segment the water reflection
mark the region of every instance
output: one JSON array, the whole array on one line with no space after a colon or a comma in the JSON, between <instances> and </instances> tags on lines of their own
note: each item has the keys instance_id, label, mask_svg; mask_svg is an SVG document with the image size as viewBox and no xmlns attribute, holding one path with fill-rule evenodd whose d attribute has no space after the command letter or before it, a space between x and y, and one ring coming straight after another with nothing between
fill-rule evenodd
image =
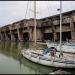
<instances>
[{"instance_id":1,"label":"water reflection","mask_svg":"<svg viewBox=\"0 0 75 75\"><path fill-rule=\"evenodd\" d=\"M24 48L34 48L34 43L32 42L33 43L29 42L31 43L27 42L28 43L22 42L0 42L0 73L5 74L11 74L9 73L14 74L37 74L41 73L39 74L44 73L49 73L51 70L51 73L54 69L51 68L51 69L47 67L45 67L41 65L36 64L28 60L23 57L22 56L20 52L21 49ZM41 46L42 48L44 47L42 46Z\"/></svg>"},{"instance_id":2,"label":"water reflection","mask_svg":"<svg viewBox=\"0 0 75 75\"><path fill-rule=\"evenodd\" d=\"M36 64L26 59L21 55L20 50L23 48L34 48L34 42L0 42L0 74L48 74L53 71L57 69L58 68L47 67L42 65ZM38 48L43 48L47 46L41 45L37 45Z\"/></svg>"}]
</instances>

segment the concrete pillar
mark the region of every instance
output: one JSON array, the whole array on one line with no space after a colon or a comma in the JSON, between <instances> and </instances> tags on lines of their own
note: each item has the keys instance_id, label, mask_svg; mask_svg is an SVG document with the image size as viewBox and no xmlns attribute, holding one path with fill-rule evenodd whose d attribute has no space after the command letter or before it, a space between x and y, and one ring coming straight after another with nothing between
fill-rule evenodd
<instances>
[{"instance_id":1,"label":"concrete pillar","mask_svg":"<svg viewBox=\"0 0 75 75\"><path fill-rule=\"evenodd\" d=\"M6 32L4 32L5 36L5 40L8 41L9 40L8 36Z\"/></svg>"},{"instance_id":2,"label":"concrete pillar","mask_svg":"<svg viewBox=\"0 0 75 75\"><path fill-rule=\"evenodd\" d=\"M38 41L42 41L43 34L41 30L42 29L37 29L36 35L37 33L36 37Z\"/></svg>"},{"instance_id":3,"label":"concrete pillar","mask_svg":"<svg viewBox=\"0 0 75 75\"><path fill-rule=\"evenodd\" d=\"M56 32L53 33L54 41L58 40L57 39L57 35Z\"/></svg>"},{"instance_id":4,"label":"concrete pillar","mask_svg":"<svg viewBox=\"0 0 75 75\"><path fill-rule=\"evenodd\" d=\"M28 26L29 36L29 41L32 41L33 38L31 37L33 36L32 33L32 28L29 28Z\"/></svg>"},{"instance_id":5,"label":"concrete pillar","mask_svg":"<svg viewBox=\"0 0 75 75\"><path fill-rule=\"evenodd\" d=\"M54 25L52 25L52 29L53 37L53 41L56 41L57 39L56 29L55 29Z\"/></svg>"},{"instance_id":6,"label":"concrete pillar","mask_svg":"<svg viewBox=\"0 0 75 75\"><path fill-rule=\"evenodd\" d=\"M1 42L3 39L3 37L1 32L0 31Z\"/></svg>"},{"instance_id":7,"label":"concrete pillar","mask_svg":"<svg viewBox=\"0 0 75 75\"><path fill-rule=\"evenodd\" d=\"M20 41L23 41L23 30L24 29L20 30Z\"/></svg>"},{"instance_id":8,"label":"concrete pillar","mask_svg":"<svg viewBox=\"0 0 75 75\"><path fill-rule=\"evenodd\" d=\"M20 42L20 33L18 28L17 27L18 39Z\"/></svg>"},{"instance_id":9,"label":"concrete pillar","mask_svg":"<svg viewBox=\"0 0 75 75\"><path fill-rule=\"evenodd\" d=\"M2 34L2 41L4 41L5 40L4 35L4 33L0 33Z\"/></svg>"},{"instance_id":10,"label":"concrete pillar","mask_svg":"<svg viewBox=\"0 0 75 75\"><path fill-rule=\"evenodd\" d=\"M32 41L35 41L35 29L33 29L32 34L32 38L33 36ZM36 28L36 30L37 30L37 29Z\"/></svg>"},{"instance_id":11,"label":"concrete pillar","mask_svg":"<svg viewBox=\"0 0 75 75\"><path fill-rule=\"evenodd\" d=\"M10 30L11 40L11 41L15 41L15 40L14 36L13 31Z\"/></svg>"},{"instance_id":12,"label":"concrete pillar","mask_svg":"<svg viewBox=\"0 0 75 75\"><path fill-rule=\"evenodd\" d=\"M71 17L70 23L71 35L71 39L75 39L75 32L73 20Z\"/></svg>"},{"instance_id":13,"label":"concrete pillar","mask_svg":"<svg viewBox=\"0 0 75 75\"><path fill-rule=\"evenodd\" d=\"M71 39L75 39L75 31L72 31L71 34Z\"/></svg>"},{"instance_id":14,"label":"concrete pillar","mask_svg":"<svg viewBox=\"0 0 75 75\"><path fill-rule=\"evenodd\" d=\"M23 30L19 30L19 28L17 28L18 38L19 41L23 41Z\"/></svg>"},{"instance_id":15,"label":"concrete pillar","mask_svg":"<svg viewBox=\"0 0 75 75\"><path fill-rule=\"evenodd\" d=\"M43 39L43 34L41 30L42 29L36 29L36 40L38 41L42 41ZM33 29L31 36L32 34L32 40L35 41L35 31Z\"/></svg>"},{"instance_id":16,"label":"concrete pillar","mask_svg":"<svg viewBox=\"0 0 75 75\"><path fill-rule=\"evenodd\" d=\"M15 39L12 29L11 25L9 28L10 30L11 41L15 41Z\"/></svg>"}]
</instances>

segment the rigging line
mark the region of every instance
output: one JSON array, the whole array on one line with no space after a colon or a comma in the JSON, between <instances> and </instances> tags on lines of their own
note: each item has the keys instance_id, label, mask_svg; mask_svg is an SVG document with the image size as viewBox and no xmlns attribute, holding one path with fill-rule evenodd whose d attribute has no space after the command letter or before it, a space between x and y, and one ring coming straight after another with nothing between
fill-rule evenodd
<instances>
[{"instance_id":1,"label":"rigging line","mask_svg":"<svg viewBox=\"0 0 75 75\"><path fill-rule=\"evenodd\" d=\"M27 7L25 15L25 19L27 14L28 9L29 1L27 3Z\"/></svg>"},{"instance_id":2,"label":"rigging line","mask_svg":"<svg viewBox=\"0 0 75 75\"><path fill-rule=\"evenodd\" d=\"M27 5L25 16L25 26L27 22L26 21L26 17L28 9L29 1L30 0L28 0ZM24 31L24 28L23 29Z\"/></svg>"}]
</instances>

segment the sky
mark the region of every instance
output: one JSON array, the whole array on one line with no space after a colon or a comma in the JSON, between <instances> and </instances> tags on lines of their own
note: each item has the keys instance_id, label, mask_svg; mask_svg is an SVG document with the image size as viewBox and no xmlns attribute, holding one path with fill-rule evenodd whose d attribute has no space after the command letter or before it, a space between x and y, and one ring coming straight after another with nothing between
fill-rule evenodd
<instances>
[{"instance_id":1,"label":"sky","mask_svg":"<svg viewBox=\"0 0 75 75\"><path fill-rule=\"evenodd\" d=\"M33 14L34 8L33 9L34 3L34 1L28 1L30 2L26 1L0 1L0 27L10 24L12 24L14 22L19 21L26 18L27 19L35 17L34 16L34 12ZM38 19L46 17L57 14L61 13L60 12L56 10L59 8L60 8L60 1L36 1L36 11L37 11L36 15ZM62 12L70 11L71 10L75 10L75 1L62 1ZM27 8L27 3L28 5L28 11ZM26 11L27 9L27 13L26 15Z\"/></svg>"}]
</instances>

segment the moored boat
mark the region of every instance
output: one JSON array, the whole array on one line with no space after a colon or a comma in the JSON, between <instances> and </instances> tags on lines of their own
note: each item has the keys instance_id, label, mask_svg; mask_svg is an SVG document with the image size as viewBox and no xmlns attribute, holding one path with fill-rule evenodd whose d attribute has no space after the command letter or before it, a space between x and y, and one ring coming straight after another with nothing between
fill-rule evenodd
<instances>
[{"instance_id":1,"label":"moored boat","mask_svg":"<svg viewBox=\"0 0 75 75\"><path fill-rule=\"evenodd\" d=\"M71 53L75 53L75 43L65 43L61 46L62 48L63 53L64 52ZM49 48L53 47L57 49L57 51L60 51L60 44L54 43L50 43L48 42L46 43L48 48Z\"/></svg>"},{"instance_id":2,"label":"moored boat","mask_svg":"<svg viewBox=\"0 0 75 75\"><path fill-rule=\"evenodd\" d=\"M53 61L51 58L47 53L47 55L43 55L43 54L39 52L39 53L35 51L28 49L24 50L26 49L22 50L21 51L22 55L29 60L30 60L36 63L47 66L56 67L69 68L75 68L75 61L67 59L66 60L64 59L60 59L62 58L55 57L55 59Z\"/></svg>"}]
</instances>

